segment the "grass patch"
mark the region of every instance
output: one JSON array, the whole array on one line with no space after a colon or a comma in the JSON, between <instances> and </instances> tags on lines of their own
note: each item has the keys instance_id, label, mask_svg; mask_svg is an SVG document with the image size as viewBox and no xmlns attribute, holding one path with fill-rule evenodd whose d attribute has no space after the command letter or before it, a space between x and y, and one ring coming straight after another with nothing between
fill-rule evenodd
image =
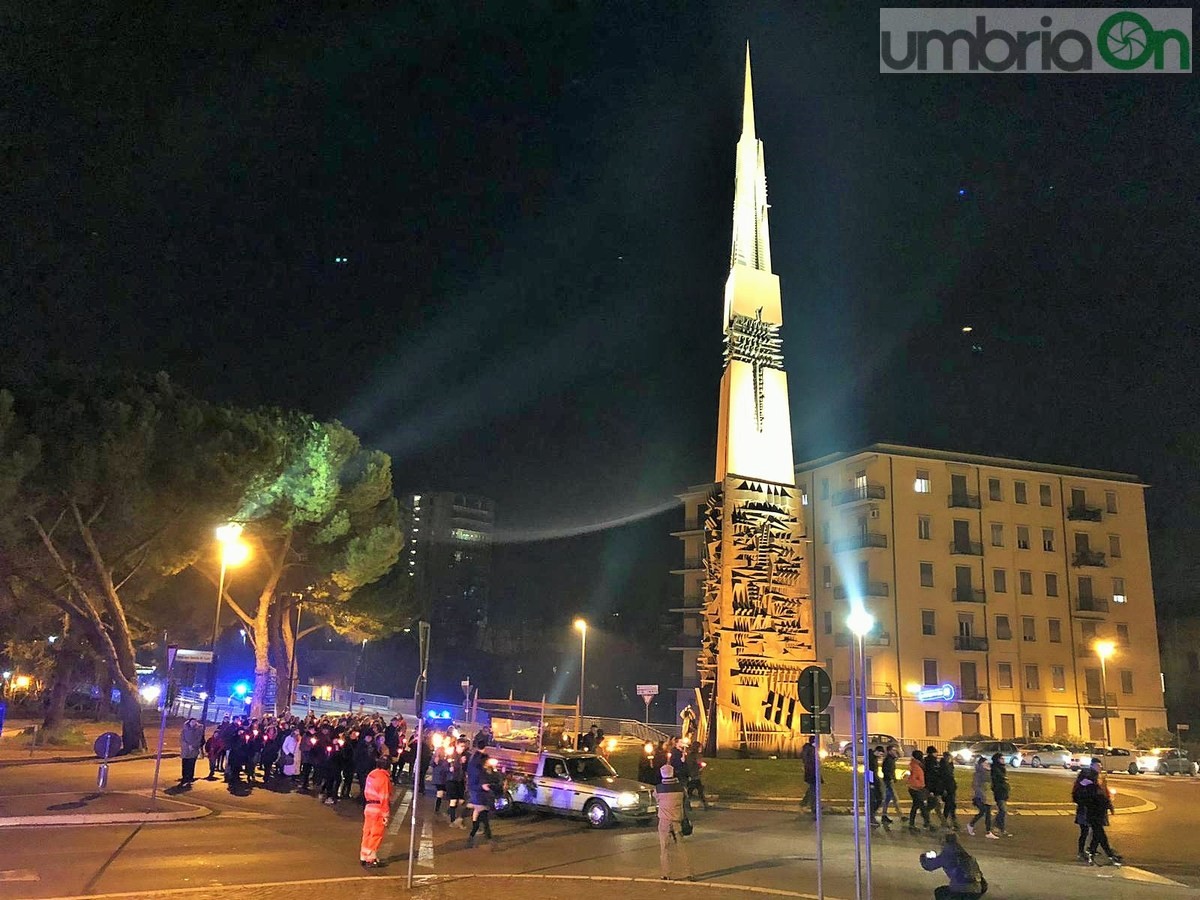
<instances>
[{"instance_id":1,"label":"grass patch","mask_svg":"<svg viewBox=\"0 0 1200 900\"><path fill-rule=\"evenodd\" d=\"M755 759L715 758L706 760L704 779L706 790L728 800L747 800L770 797L800 798L805 792L802 766L798 759ZM1070 803L1072 780L1048 773L1009 768L1008 773L1012 803ZM828 759L823 764L822 800L850 800L852 793L849 763L840 759ZM621 776L637 778L640 754L636 748L620 747L609 760ZM960 808L970 807L972 769L956 766L957 800ZM1140 803L1129 792L1136 793L1136 785L1118 784L1114 805L1119 809ZM906 809L908 800L904 777L906 766L898 768L898 794Z\"/></svg>"}]
</instances>

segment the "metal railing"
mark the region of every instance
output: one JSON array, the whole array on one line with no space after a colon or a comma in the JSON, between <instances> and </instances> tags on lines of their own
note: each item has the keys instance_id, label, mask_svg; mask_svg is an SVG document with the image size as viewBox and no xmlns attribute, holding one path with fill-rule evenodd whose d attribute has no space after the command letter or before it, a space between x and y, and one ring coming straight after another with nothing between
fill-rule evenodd
<instances>
[{"instance_id":1,"label":"metal railing","mask_svg":"<svg viewBox=\"0 0 1200 900\"><path fill-rule=\"evenodd\" d=\"M954 635L954 649L960 651L978 651L987 652L989 644L987 637L959 635Z\"/></svg>"},{"instance_id":2,"label":"metal railing","mask_svg":"<svg viewBox=\"0 0 1200 900\"><path fill-rule=\"evenodd\" d=\"M887 582L877 581L868 581L859 596L867 597L877 597L886 598L890 596L890 587ZM843 585L839 585L834 587L834 599L843 600L852 595L848 586Z\"/></svg>"},{"instance_id":3,"label":"metal railing","mask_svg":"<svg viewBox=\"0 0 1200 900\"><path fill-rule=\"evenodd\" d=\"M882 500L886 498L886 489L884 485L875 483L865 483L835 492L832 497L832 504L835 506L867 500Z\"/></svg>"},{"instance_id":4,"label":"metal railing","mask_svg":"<svg viewBox=\"0 0 1200 900\"><path fill-rule=\"evenodd\" d=\"M857 534L837 539L833 543L833 552L839 552L868 548L888 548L887 534L872 532L862 532Z\"/></svg>"},{"instance_id":5,"label":"metal railing","mask_svg":"<svg viewBox=\"0 0 1200 900\"><path fill-rule=\"evenodd\" d=\"M1109 613L1109 602L1107 598L1095 597L1080 597L1075 600L1074 605L1076 612L1087 613Z\"/></svg>"},{"instance_id":6,"label":"metal railing","mask_svg":"<svg viewBox=\"0 0 1200 900\"><path fill-rule=\"evenodd\" d=\"M1102 519L1102 512L1099 508L1087 506L1072 506L1067 509L1067 518L1071 521L1081 521L1100 522Z\"/></svg>"},{"instance_id":7,"label":"metal railing","mask_svg":"<svg viewBox=\"0 0 1200 900\"><path fill-rule=\"evenodd\" d=\"M959 508L980 509L980 495L970 493L957 492L949 495L948 500L948 508Z\"/></svg>"},{"instance_id":8,"label":"metal railing","mask_svg":"<svg viewBox=\"0 0 1200 900\"><path fill-rule=\"evenodd\" d=\"M1082 550L1074 553L1072 559L1072 565L1076 567L1092 566L1099 567L1104 567L1106 564L1105 559L1106 555L1104 552L1091 550Z\"/></svg>"},{"instance_id":9,"label":"metal railing","mask_svg":"<svg viewBox=\"0 0 1200 900\"><path fill-rule=\"evenodd\" d=\"M984 589L966 588L955 587L952 591L952 598L954 602L967 603L986 603L986 595Z\"/></svg>"},{"instance_id":10,"label":"metal railing","mask_svg":"<svg viewBox=\"0 0 1200 900\"><path fill-rule=\"evenodd\" d=\"M962 555L983 556L983 550L981 542L966 540L955 540L950 542L949 547L950 553L956 555Z\"/></svg>"}]
</instances>

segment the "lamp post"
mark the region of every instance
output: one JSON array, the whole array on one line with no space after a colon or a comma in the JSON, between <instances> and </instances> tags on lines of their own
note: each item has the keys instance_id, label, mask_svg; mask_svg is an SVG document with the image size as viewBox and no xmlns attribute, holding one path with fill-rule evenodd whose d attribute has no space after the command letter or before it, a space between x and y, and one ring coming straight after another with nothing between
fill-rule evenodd
<instances>
[{"instance_id":1,"label":"lamp post","mask_svg":"<svg viewBox=\"0 0 1200 900\"><path fill-rule=\"evenodd\" d=\"M583 618L577 618L574 622L574 628L581 634L581 661L580 684L577 712L576 748L578 749L578 743L582 736L582 712L585 688L586 649L587 623Z\"/></svg>"},{"instance_id":2,"label":"lamp post","mask_svg":"<svg viewBox=\"0 0 1200 900\"><path fill-rule=\"evenodd\" d=\"M219 633L219 623L228 567L240 565L249 557L249 547L239 539L244 527L237 523L228 523L215 528L215 536L219 546L220 562L220 570L213 629L210 646L213 656L210 664L208 683L203 702L201 720L202 725L206 728L209 703L215 692L217 663L216 650Z\"/></svg>"},{"instance_id":3,"label":"lamp post","mask_svg":"<svg viewBox=\"0 0 1200 900\"><path fill-rule=\"evenodd\" d=\"M862 776L861 791L863 817L859 817L857 807L854 811L854 826L857 832L862 828L862 856L865 861L865 892L861 895L870 900L872 896L871 829L869 822L870 818L871 749L868 734L868 687L865 657L865 637L875 626L875 618L859 605L851 613L846 622L855 637L852 658L856 651L859 682L858 696L861 701L861 719L858 719L859 712L852 703L852 721L858 718L857 735L861 741ZM853 680L855 667L852 663L851 676ZM856 869L856 889L859 880ZM857 770L855 770L855 784L857 784Z\"/></svg>"},{"instance_id":4,"label":"lamp post","mask_svg":"<svg viewBox=\"0 0 1200 900\"><path fill-rule=\"evenodd\" d=\"M1112 656L1115 650L1115 643L1110 640L1095 641L1094 649L1100 659L1102 686L1102 695L1104 714L1106 748L1111 747L1111 739L1109 717L1109 707L1107 697L1106 664L1108 658Z\"/></svg>"}]
</instances>

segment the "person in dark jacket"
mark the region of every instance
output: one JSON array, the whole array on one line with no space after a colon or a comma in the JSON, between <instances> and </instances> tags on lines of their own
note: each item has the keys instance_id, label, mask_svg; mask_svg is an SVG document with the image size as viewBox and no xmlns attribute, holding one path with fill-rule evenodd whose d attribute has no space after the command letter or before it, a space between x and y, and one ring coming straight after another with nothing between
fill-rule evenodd
<instances>
[{"instance_id":1,"label":"person in dark jacket","mask_svg":"<svg viewBox=\"0 0 1200 900\"><path fill-rule=\"evenodd\" d=\"M1086 823L1091 831L1091 838L1087 852L1087 863L1095 866L1095 855L1098 848L1102 848L1113 865L1122 865L1123 858L1114 852L1109 844L1105 830L1108 823L1108 815L1113 809L1111 797L1108 791L1103 785L1095 769L1088 769L1097 777L1076 782L1079 790L1073 790L1084 809ZM1094 759L1091 764L1098 769L1098 762Z\"/></svg>"},{"instance_id":2,"label":"person in dark jacket","mask_svg":"<svg viewBox=\"0 0 1200 900\"><path fill-rule=\"evenodd\" d=\"M975 858L960 845L955 833L948 833L945 837L941 853L930 850L919 857L920 865L927 871L944 870L949 880L949 884L937 887L934 894L935 900L969 900L982 897L988 891L988 884L981 871Z\"/></svg>"},{"instance_id":3,"label":"person in dark jacket","mask_svg":"<svg viewBox=\"0 0 1200 900\"><path fill-rule=\"evenodd\" d=\"M943 812L943 823L957 831L959 827L956 811L956 801L957 785L955 768L952 755L947 751L942 754L939 765L939 783L942 792Z\"/></svg>"},{"instance_id":4,"label":"person in dark jacket","mask_svg":"<svg viewBox=\"0 0 1200 900\"><path fill-rule=\"evenodd\" d=\"M997 753L992 756L991 773L992 790L997 810L995 818L995 826L1000 835L1008 837L1013 835L1006 830L1007 810L1007 804L1010 794L1006 768L1002 754Z\"/></svg>"}]
</instances>

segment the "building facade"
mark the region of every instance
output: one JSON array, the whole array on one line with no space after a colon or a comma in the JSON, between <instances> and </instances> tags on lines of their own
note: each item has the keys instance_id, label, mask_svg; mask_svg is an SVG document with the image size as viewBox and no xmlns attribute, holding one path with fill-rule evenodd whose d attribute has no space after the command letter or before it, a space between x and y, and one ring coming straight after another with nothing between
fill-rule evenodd
<instances>
[{"instance_id":1,"label":"building facade","mask_svg":"<svg viewBox=\"0 0 1200 900\"><path fill-rule=\"evenodd\" d=\"M440 646L473 647L488 623L495 505L490 499L451 492L420 492L403 498L411 511L411 521L407 523L403 561L413 585L413 593L424 618L432 624Z\"/></svg>"},{"instance_id":2,"label":"building facade","mask_svg":"<svg viewBox=\"0 0 1200 900\"><path fill-rule=\"evenodd\" d=\"M817 656L834 680L834 731L849 731L848 667L851 637L845 621L852 603L859 602L875 617L876 629L865 638L869 730L924 745L976 734L1034 739L1066 734L1127 746L1143 728L1166 725L1142 482L1131 475L884 444L799 464L796 477L811 552ZM690 525L706 500L699 486L682 495ZM698 597L695 571L683 568L683 610ZM678 531L687 555L699 552L695 530ZM683 648L685 686L691 676L691 649ZM921 701L940 687L954 698ZM1111 655L1102 663L1096 648L1112 643Z\"/></svg>"}]
</instances>

